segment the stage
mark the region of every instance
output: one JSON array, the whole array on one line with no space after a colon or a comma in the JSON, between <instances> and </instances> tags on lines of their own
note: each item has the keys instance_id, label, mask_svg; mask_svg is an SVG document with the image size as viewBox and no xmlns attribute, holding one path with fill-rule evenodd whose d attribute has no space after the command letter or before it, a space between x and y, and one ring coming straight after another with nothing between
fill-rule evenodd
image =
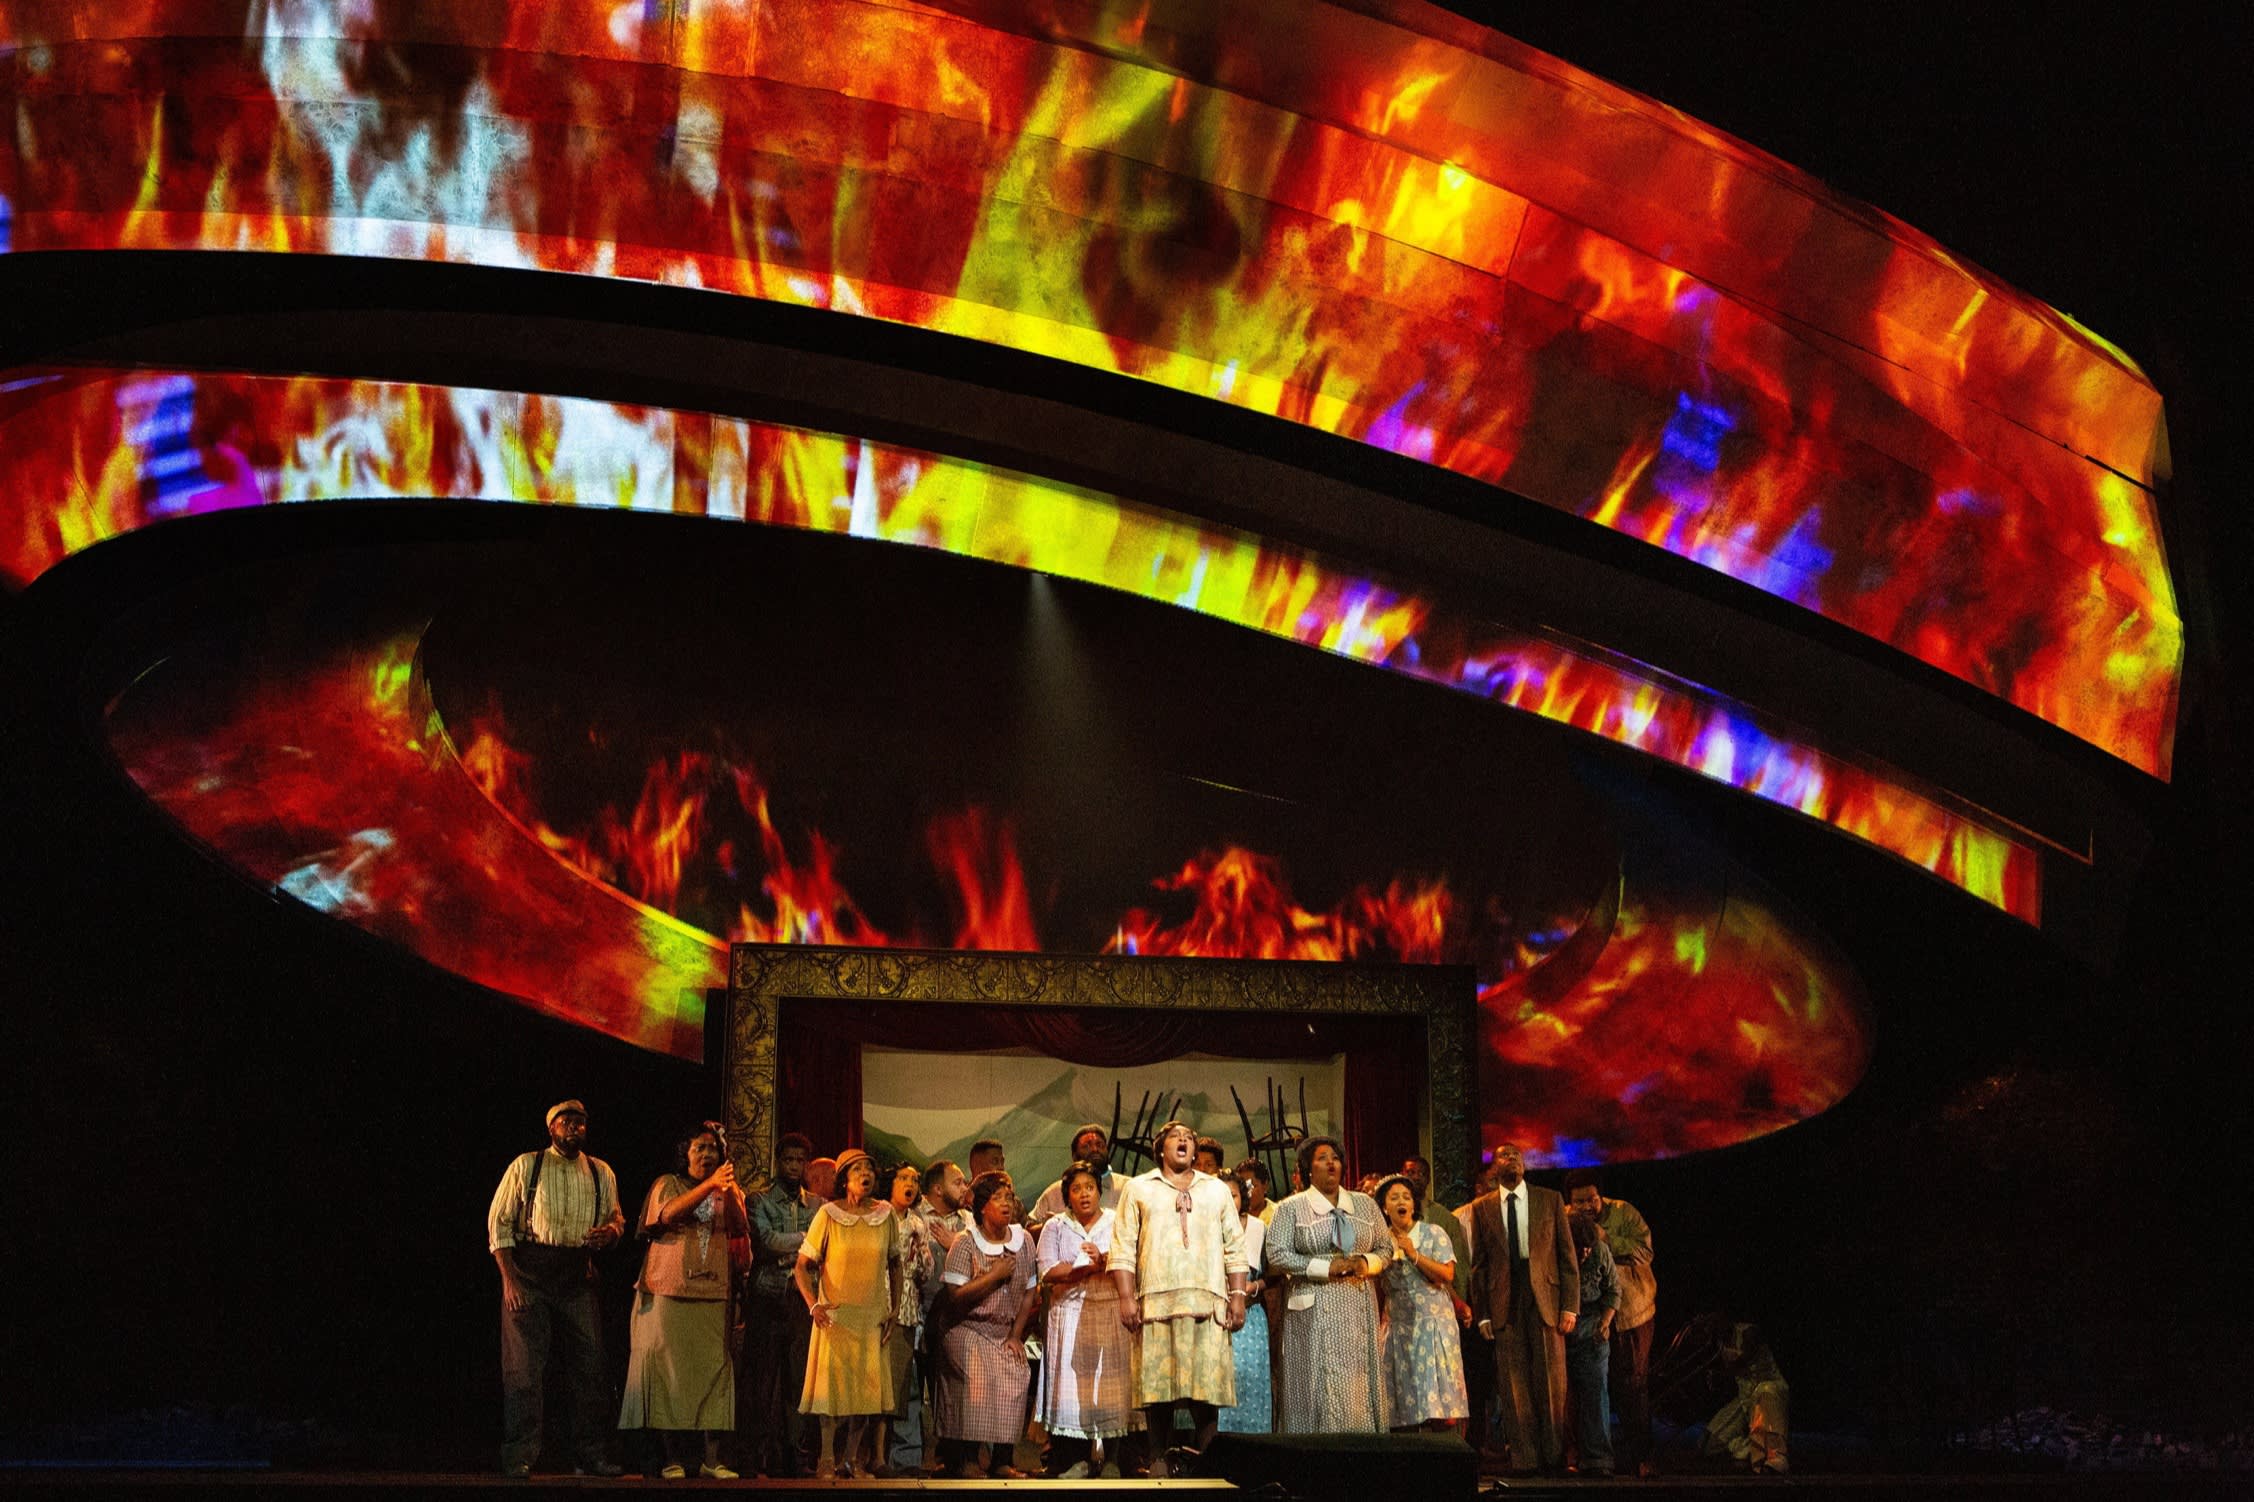
<instances>
[{"instance_id":1,"label":"stage","mask_svg":"<svg viewBox=\"0 0 2254 1502\"><path fill-rule=\"evenodd\" d=\"M211 1497L276 1502L346 1495L471 1499L511 1496L543 1499L659 1492L758 1493L794 1497L843 1492L863 1501L921 1498L945 1502L1000 1496L1104 1499L1137 1497L1226 1498L1373 1498L1366 1488L1291 1493L1274 1486L1246 1488L1208 1479L1138 1480L667 1480L629 1476L614 1479L540 1474L525 1482L487 1474L69 1469L0 1471L0 1492L91 1499L159 1494L175 1498ZM2248 1478L2244 1472L2118 1472L1993 1475L1958 1474L1750 1477L1720 1475L1653 1478L1482 1478L1474 1496L1499 1498L1631 1497L1653 1499L1711 1499L1754 1493L1857 1502L1987 1502L2028 1502L2057 1494L2089 1499L2234 1498L2246 1495ZM1407 1502L1397 1492L1376 1502Z\"/></svg>"}]
</instances>

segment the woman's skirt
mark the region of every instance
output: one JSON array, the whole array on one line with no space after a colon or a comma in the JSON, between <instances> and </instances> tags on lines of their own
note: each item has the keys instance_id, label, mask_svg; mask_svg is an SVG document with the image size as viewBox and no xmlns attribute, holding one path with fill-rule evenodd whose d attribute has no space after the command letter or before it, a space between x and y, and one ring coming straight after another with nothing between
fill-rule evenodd
<instances>
[{"instance_id":1,"label":"woman's skirt","mask_svg":"<svg viewBox=\"0 0 2254 1502\"><path fill-rule=\"evenodd\" d=\"M726 1301L678 1299L636 1290L630 1321L630 1352L619 1422L621 1429L730 1430L735 1426L734 1364L727 1353L725 1337Z\"/></svg>"},{"instance_id":2,"label":"woman's skirt","mask_svg":"<svg viewBox=\"0 0 2254 1502\"><path fill-rule=\"evenodd\" d=\"M1038 1417L1050 1434L1082 1439L1111 1438L1129 1433L1135 1411L1136 1341L1120 1322L1116 1295L1100 1297L1085 1294L1061 1298L1049 1308Z\"/></svg>"},{"instance_id":3,"label":"woman's skirt","mask_svg":"<svg viewBox=\"0 0 2254 1502\"><path fill-rule=\"evenodd\" d=\"M969 1320L950 1325L941 1344L937 1391L937 1429L944 1438L961 1442L1015 1444L1024 1432L1030 1370L1022 1350L1011 1347L1008 1324Z\"/></svg>"},{"instance_id":4,"label":"woman's skirt","mask_svg":"<svg viewBox=\"0 0 2254 1502\"><path fill-rule=\"evenodd\" d=\"M1137 1387L1141 1406L1189 1400L1226 1408L1237 1402L1230 1334L1215 1320L1184 1317L1162 1320L1145 1320L1141 1327Z\"/></svg>"},{"instance_id":5,"label":"woman's skirt","mask_svg":"<svg viewBox=\"0 0 2254 1502\"><path fill-rule=\"evenodd\" d=\"M1219 1430L1234 1433L1272 1433L1273 1415L1269 1330L1266 1310L1259 1301L1251 1301L1244 1326L1231 1335L1235 1369L1236 1403L1219 1411Z\"/></svg>"},{"instance_id":6,"label":"woman's skirt","mask_svg":"<svg viewBox=\"0 0 2254 1502\"><path fill-rule=\"evenodd\" d=\"M838 1417L889 1415L894 1405L893 1370L885 1347L913 1337L895 1329L889 1341L884 1338L883 1321L886 1310L880 1305L845 1305L831 1310L832 1324L812 1329L800 1408L800 1412Z\"/></svg>"}]
</instances>

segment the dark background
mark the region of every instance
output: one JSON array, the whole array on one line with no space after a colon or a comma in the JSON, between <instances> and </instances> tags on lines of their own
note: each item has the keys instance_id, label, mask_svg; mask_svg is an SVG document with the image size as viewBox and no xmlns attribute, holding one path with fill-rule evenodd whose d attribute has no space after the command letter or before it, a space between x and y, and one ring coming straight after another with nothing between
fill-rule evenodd
<instances>
[{"instance_id":1,"label":"dark background","mask_svg":"<svg viewBox=\"0 0 2254 1502\"><path fill-rule=\"evenodd\" d=\"M2243 1424L2251 1306L2235 1250L2246 1243L2250 1127L2243 1025L2245 864L2253 819L2246 565L2254 536L2239 498L2248 321L2240 268L2247 189L2246 14L2208 6L2063 12L2032 6L1540 6L1449 6L1739 136L1904 220L2113 340L2141 364L2165 397L2175 470L2161 513L2189 656L2172 783L2146 802L2155 839L2113 964L2085 969L1957 912L1927 889L1880 895L1854 881L1797 887L1864 968L1880 1006L1882 1063L1848 1106L1808 1127L1729 1154L1621 1174L1627 1193L1701 1227L1660 1254L1663 1323L1695 1285L1767 1311L1800 1415L1864 1422L1913 1451L1965 1416L2049 1401L2168 1428ZM1830 862L1800 828L1728 808L1732 847L1764 871L1818 871Z\"/></svg>"},{"instance_id":2,"label":"dark background","mask_svg":"<svg viewBox=\"0 0 2254 1502\"><path fill-rule=\"evenodd\" d=\"M1731 1152L1616 1171L1608 1188L1644 1208L1658 1236L1662 1334L1705 1307L1763 1320L1793 1383L1796 1424L1870 1434L1890 1461L1926 1458L1951 1429L2039 1402L2095 1408L2144 1426L2199 1432L2242 1422L2254 1304L2236 1256L2247 1243L2250 1110L2240 1032L2249 786L2241 443L2246 296L2235 222L2246 202L2244 24L2208 12L2062 20L2043 7L1508 7L1482 12L1521 38L1726 129L1884 208L2100 331L2137 357L2167 397L2176 472L2162 514L2190 648L2173 783L2135 791L2154 834L2118 956L2091 968L1957 894L1799 821L1668 772L1635 772L1656 798L1794 896L1864 972L1879 1016L1879 1063L1851 1101L1813 1124ZM16 1191L6 1279L20 1310L4 1371L9 1447L24 1452L485 1463L494 1420L493 1278L475 1227L506 1155L536 1142L539 1107L568 1092L591 1098L595 1143L631 1185L710 1090L700 1071L532 1015L236 883L133 804L69 742L49 701L1 726L7 954L5 1138ZM29 683L51 622L0 596L0 672Z\"/></svg>"}]
</instances>

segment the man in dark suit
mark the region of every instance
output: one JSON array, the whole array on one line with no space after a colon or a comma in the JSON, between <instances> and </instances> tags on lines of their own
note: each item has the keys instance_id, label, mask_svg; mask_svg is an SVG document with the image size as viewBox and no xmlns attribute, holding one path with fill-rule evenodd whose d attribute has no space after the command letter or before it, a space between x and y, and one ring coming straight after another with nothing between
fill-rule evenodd
<instances>
[{"instance_id":1,"label":"man in dark suit","mask_svg":"<svg viewBox=\"0 0 2254 1502\"><path fill-rule=\"evenodd\" d=\"M1522 1149L1506 1142L1493 1149L1496 1191L1475 1202L1472 1229L1471 1305L1480 1330L1493 1338L1497 1373L1496 1392L1514 1473L1563 1470L1566 1387L1565 1340L1576 1324L1579 1301L1579 1268L1561 1195L1525 1182Z\"/></svg>"}]
</instances>

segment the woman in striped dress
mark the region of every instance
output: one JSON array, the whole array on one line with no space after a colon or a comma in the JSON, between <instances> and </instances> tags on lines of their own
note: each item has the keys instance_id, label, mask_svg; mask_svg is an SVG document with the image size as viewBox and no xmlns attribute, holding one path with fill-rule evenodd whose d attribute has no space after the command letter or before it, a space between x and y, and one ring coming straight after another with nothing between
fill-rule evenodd
<instances>
[{"instance_id":1,"label":"woman in striped dress","mask_svg":"<svg viewBox=\"0 0 2254 1502\"><path fill-rule=\"evenodd\" d=\"M1392 1243L1370 1198L1341 1186L1344 1155L1334 1139L1316 1137L1301 1143L1300 1174L1309 1187L1281 1202L1266 1233L1267 1271L1288 1281L1278 1340L1277 1429L1282 1433L1386 1432L1388 1423L1376 1283L1392 1260Z\"/></svg>"},{"instance_id":2,"label":"woman in striped dress","mask_svg":"<svg viewBox=\"0 0 2254 1502\"><path fill-rule=\"evenodd\" d=\"M1017 1202L1006 1173L992 1171L977 1176L971 1191L972 1230L956 1239L943 1275L951 1319L940 1349L937 1417L951 1476L971 1480L982 1469L998 1479L1023 1476L1011 1463L1014 1446L1024 1433L1030 1371L1023 1347L1026 1328L1038 1302L1032 1293L1037 1277L1033 1249L1022 1226L1016 1224Z\"/></svg>"},{"instance_id":3,"label":"woman in striped dress","mask_svg":"<svg viewBox=\"0 0 2254 1502\"><path fill-rule=\"evenodd\" d=\"M1100 1181L1090 1165L1076 1161L1059 1180L1067 1210L1043 1223L1037 1258L1048 1307L1038 1418L1051 1438L1050 1471L1071 1480L1097 1473L1105 1462L1105 1442L1127 1435L1134 1420L1136 1342L1120 1321L1118 1291L1107 1269L1116 1215L1102 1206Z\"/></svg>"}]
</instances>

